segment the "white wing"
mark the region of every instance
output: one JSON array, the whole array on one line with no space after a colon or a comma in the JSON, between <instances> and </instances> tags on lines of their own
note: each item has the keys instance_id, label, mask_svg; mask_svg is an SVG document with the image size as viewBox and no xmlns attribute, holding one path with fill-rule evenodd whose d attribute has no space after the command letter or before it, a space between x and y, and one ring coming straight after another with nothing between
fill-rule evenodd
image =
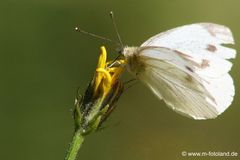
<instances>
[{"instance_id":1,"label":"white wing","mask_svg":"<svg viewBox=\"0 0 240 160\"><path fill-rule=\"evenodd\" d=\"M228 73L233 65L225 59L235 58L236 53L235 50L221 45L222 44L234 44L234 41L231 32L227 27L220 25L208 23L200 23L179 27L159 34L151 38L142 44L140 48L128 47L125 48L123 54L128 61L128 70L133 73L151 89L157 97L164 100L172 109L186 116L196 119L208 119L217 117L220 114L231 104L235 93L232 79Z\"/></svg>"},{"instance_id":2,"label":"white wing","mask_svg":"<svg viewBox=\"0 0 240 160\"><path fill-rule=\"evenodd\" d=\"M139 61L144 62L144 69L140 72L136 74L138 78L146 84L154 93L158 97L163 99L169 107L183 115L196 119L208 119L217 117L220 114L231 104L234 93L234 86L231 78L227 72L232 67L230 63L220 58L212 59L201 63L208 63L208 65L203 67L198 66L197 63L188 60L178 52L167 48L155 47L141 47L138 52ZM211 76L199 74L208 68L210 74L212 70L217 72L220 68L228 68L220 74L218 74ZM221 67L218 63L223 66Z\"/></svg>"},{"instance_id":3,"label":"white wing","mask_svg":"<svg viewBox=\"0 0 240 160\"><path fill-rule=\"evenodd\" d=\"M201 58L208 57L212 55L225 59L235 58L236 52L235 50L222 46L220 44L234 44L233 36L229 28L221 25L210 23L197 23L195 24L187 25L175 28L162 33L156 35L151 38L142 44L141 47L148 46L155 46L169 48L173 50L176 50L185 54L192 60L193 57L194 61L201 62Z\"/></svg>"}]
</instances>

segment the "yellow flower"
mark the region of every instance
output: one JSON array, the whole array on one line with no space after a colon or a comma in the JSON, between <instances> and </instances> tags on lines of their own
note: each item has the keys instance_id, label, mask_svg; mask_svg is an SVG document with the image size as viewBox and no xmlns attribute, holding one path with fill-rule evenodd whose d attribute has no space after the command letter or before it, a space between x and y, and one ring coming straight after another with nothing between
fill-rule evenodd
<instances>
[{"instance_id":1,"label":"yellow flower","mask_svg":"<svg viewBox=\"0 0 240 160\"><path fill-rule=\"evenodd\" d=\"M100 54L96 71L95 80L95 86L94 90L95 94L96 94L98 90L102 90L104 97L111 89L112 85L116 82L123 71L124 69L123 64L124 66L125 61L123 60L118 60L114 62L106 62L107 58L107 54L106 50L104 46L103 46L99 49L101 49L101 53ZM116 64L113 64L114 63ZM117 65L119 66L116 66Z\"/></svg>"},{"instance_id":2,"label":"yellow flower","mask_svg":"<svg viewBox=\"0 0 240 160\"><path fill-rule=\"evenodd\" d=\"M75 106L74 114L75 124L75 129L80 129L83 134L89 133L98 129L99 127L106 119L115 107L115 104L120 96L123 90L123 83L119 79L121 75L125 68L125 61L121 59L116 60L107 62L107 54L106 50L104 46L101 46L101 51L98 62L95 74L92 80L88 86L83 97L81 98L78 97Z\"/></svg>"}]
</instances>

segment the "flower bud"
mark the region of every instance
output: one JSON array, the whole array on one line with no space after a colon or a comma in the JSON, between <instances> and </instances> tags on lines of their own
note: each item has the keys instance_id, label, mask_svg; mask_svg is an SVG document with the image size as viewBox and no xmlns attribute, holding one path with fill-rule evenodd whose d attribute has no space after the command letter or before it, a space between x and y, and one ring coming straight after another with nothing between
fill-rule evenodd
<instances>
[{"instance_id":1,"label":"flower bud","mask_svg":"<svg viewBox=\"0 0 240 160\"><path fill-rule=\"evenodd\" d=\"M116 60L112 62L106 62L107 56L106 52L105 47L101 47L101 51L98 63L95 74L92 80L89 84L85 92L83 97L77 96L76 100L74 113L75 125L75 130L80 130L82 134L87 134L91 132L96 131L107 118L116 106L116 103L122 93L124 88L123 83L119 80L120 76L124 69L125 60Z\"/></svg>"}]
</instances>

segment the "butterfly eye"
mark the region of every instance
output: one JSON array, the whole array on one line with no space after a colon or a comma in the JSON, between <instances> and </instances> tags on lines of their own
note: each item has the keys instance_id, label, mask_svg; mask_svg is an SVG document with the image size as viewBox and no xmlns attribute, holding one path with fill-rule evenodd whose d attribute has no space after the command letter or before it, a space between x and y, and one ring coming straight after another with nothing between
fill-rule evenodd
<instances>
[{"instance_id":1,"label":"butterfly eye","mask_svg":"<svg viewBox=\"0 0 240 160\"><path fill-rule=\"evenodd\" d=\"M122 55L124 51L124 48L120 48L122 49L119 49L118 48L117 53Z\"/></svg>"}]
</instances>

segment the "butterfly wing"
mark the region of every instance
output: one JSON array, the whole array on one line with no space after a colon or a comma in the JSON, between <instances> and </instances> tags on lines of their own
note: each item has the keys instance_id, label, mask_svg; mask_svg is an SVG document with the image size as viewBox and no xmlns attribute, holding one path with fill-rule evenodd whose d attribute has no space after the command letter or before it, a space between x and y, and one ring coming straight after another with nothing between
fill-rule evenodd
<instances>
[{"instance_id":1,"label":"butterfly wing","mask_svg":"<svg viewBox=\"0 0 240 160\"><path fill-rule=\"evenodd\" d=\"M136 49L130 47L125 48L124 56L128 61L128 69L149 87L157 97L164 100L168 106L179 113L195 119L208 119L217 117L220 114L231 104L235 93L232 78L228 73L233 65L226 59L235 58L236 52L235 50L222 45L223 44L235 44L230 30L226 27L221 25L209 23L198 23L179 27L159 34L151 38L142 44L140 48Z\"/></svg>"},{"instance_id":2,"label":"butterfly wing","mask_svg":"<svg viewBox=\"0 0 240 160\"><path fill-rule=\"evenodd\" d=\"M190 57L187 58L197 58L196 61L209 56L216 56L225 59L235 58L236 52L235 50L223 46L220 44L234 44L233 36L229 28L225 26L211 23L197 23L195 24L187 25L179 27L163 32L152 37L142 44L141 47L148 46L156 46L168 48L181 52Z\"/></svg>"},{"instance_id":3,"label":"butterfly wing","mask_svg":"<svg viewBox=\"0 0 240 160\"><path fill-rule=\"evenodd\" d=\"M209 77L205 75L203 76L196 71L204 69L200 68L189 60L184 57L176 51L171 49L159 47L141 47L138 52L138 58L139 64L144 63L144 69L141 69L141 71L135 75L150 88L156 96L165 101L167 105L175 111L183 115L196 119L209 119L217 117L220 114L231 104L233 98L234 92L233 82L231 78L227 72L219 77ZM219 61L210 61L207 67L216 66L215 63L225 62L219 58ZM231 65L226 61L225 65L226 65L228 69Z\"/></svg>"},{"instance_id":4,"label":"butterfly wing","mask_svg":"<svg viewBox=\"0 0 240 160\"><path fill-rule=\"evenodd\" d=\"M196 119L203 119L214 118L225 110L232 102L235 92L233 82L231 77L228 73L232 66L231 62L227 61L227 59L235 58L236 54L235 50L222 45L223 44L234 44L233 36L229 28L225 27L226 26L210 23L196 23L198 24L185 25L159 34L152 37L141 45L142 49L139 53L144 60L150 67L147 68L148 72L144 72L141 78L155 93L161 94L161 96L169 106L179 112ZM145 77L151 77L150 80L145 80ZM193 82L188 82L186 77ZM192 88L195 84L198 88ZM182 80L184 76L186 80Z\"/></svg>"}]
</instances>

